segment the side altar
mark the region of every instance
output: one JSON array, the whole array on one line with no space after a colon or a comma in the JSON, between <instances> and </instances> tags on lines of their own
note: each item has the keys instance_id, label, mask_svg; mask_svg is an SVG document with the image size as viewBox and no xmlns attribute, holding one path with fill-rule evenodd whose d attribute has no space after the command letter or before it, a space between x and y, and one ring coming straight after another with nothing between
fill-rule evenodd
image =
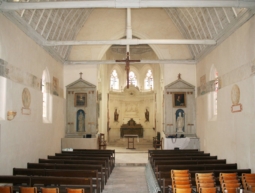
<instances>
[{"instance_id":1,"label":"side altar","mask_svg":"<svg viewBox=\"0 0 255 193\"><path fill-rule=\"evenodd\" d=\"M121 128L120 129L120 137L124 137L124 135L137 135L140 137L138 138L143 138L143 128L141 124L136 124L135 119L134 121L132 117L127 123L128 124L122 124Z\"/></svg>"}]
</instances>

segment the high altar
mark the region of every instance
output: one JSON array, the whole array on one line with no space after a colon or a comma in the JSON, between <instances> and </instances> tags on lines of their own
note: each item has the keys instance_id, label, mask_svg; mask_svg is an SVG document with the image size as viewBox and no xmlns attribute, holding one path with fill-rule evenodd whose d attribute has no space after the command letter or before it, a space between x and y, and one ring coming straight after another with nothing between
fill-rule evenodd
<instances>
[{"instance_id":1,"label":"high altar","mask_svg":"<svg viewBox=\"0 0 255 193\"><path fill-rule=\"evenodd\" d=\"M138 135L138 137L142 138L143 136L143 128L141 124L136 124L136 122L131 118L128 122L127 124L123 124L120 129L120 137L125 137L123 136L128 134L132 135Z\"/></svg>"},{"instance_id":2,"label":"high altar","mask_svg":"<svg viewBox=\"0 0 255 193\"><path fill-rule=\"evenodd\" d=\"M142 91L137 87L130 85L128 89L126 88L121 92L110 91L109 96L108 107L109 117L108 115L109 131L109 141L112 142L119 139L123 137L124 134L136 134L143 138L148 139L152 139L153 136L155 136L155 131L152 129L155 128L155 95L154 91Z\"/></svg>"}]
</instances>

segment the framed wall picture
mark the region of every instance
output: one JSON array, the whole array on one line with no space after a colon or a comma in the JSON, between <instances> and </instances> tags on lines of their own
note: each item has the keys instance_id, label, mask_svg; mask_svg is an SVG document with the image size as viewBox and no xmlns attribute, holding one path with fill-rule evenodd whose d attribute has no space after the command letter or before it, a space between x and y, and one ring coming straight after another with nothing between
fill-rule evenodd
<instances>
[{"instance_id":1,"label":"framed wall picture","mask_svg":"<svg viewBox=\"0 0 255 193\"><path fill-rule=\"evenodd\" d=\"M87 93L75 93L74 98L74 106L79 107L83 106L87 106Z\"/></svg>"},{"instance_id":2,"label":"framed wall picture","mask_svg":"<svg viewBox=\"0 0 255 193\"><path fill-rule=\"evenodd\" d=\"M173 93L173 98L172 96L173 100L173 107L179 107L177 108L186 107L186 93L184 92L175 92L177 93Z\"/></svg>"}]
</instances>

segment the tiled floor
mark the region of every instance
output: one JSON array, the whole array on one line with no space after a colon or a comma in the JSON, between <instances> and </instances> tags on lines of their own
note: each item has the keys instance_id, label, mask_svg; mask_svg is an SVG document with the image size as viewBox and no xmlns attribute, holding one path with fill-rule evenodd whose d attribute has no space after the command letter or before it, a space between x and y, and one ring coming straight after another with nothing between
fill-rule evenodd
<instances>
[{"instance_id":1,"label":"tiled floor","mask_svg":"<svg viewBox=\"0 0 255 193\"><path fill-rule=\"evenodd\" d=\"M115 149L115 158L116 166L113 171L102 193L149 193L145 176L145 166L148 161L148 149L153 149L149 146L144 145L142 146L136 146L136 150L130 150L123 146L117 146L119 147L111 146L107 146L107 149Z\"/></svg>"}]
</instances>

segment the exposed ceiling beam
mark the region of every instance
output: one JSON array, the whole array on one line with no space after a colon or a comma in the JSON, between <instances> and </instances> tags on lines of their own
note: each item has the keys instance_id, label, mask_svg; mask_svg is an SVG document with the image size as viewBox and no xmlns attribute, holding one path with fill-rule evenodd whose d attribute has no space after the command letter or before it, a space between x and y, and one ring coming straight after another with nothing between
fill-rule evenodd
<instances>
[{"instance_id":1,"label":"exposed ceiling beam","mask_svg":"<svg viewBox=\"0 0 255 193\"><path fill-rule=\"evenodd\" d=\"M153 0L149 1L145 0L114 0L92 1L68 1L46 2L8 2L0 0L0 10L12 10L35 9L60 9L83 8L136 8L165 7L169 7L167 8L174 7L226 7L249 8L255 8L255 2L252 0L220 0L222 1L216 0L177 0L179 1L173 0Z\"/></svg>"},{"instance_id":2,"label":"exposed ceiling beam","mask_svg":"<svg viewBox=\"0 0 255 193\"><path fill-rule=\"evenodd\" d=\"M162 44L166 45L170 44L179 45L196 44L215 45L216 45L216 41L214 40L196 40L176 39L143 39L145 40L137 39L120 39L118 40L101 40L95 41L91 40L85 41L45 41L43 44L43 46L64 46L68 45L68 46L72 45L76 46L87 45L132 45L151 44L157 45Z\"/></svg>"},{"instance_id":3,"label":"exposed ceiling beam","mask_svg":"<svg viewBox=\"0 0 255 193\"><path fill-rule=\"evenodd\" d=\"M139 62L132 62L132 64L187 64L194 65L198 62L195 60L142 60ZM92 65L99 64L127 64L124 62L117 62L114 60L85 60L81 61L67 61L63 64L72 65L82 65L86 64L89 65L94 64Z\"/></svg>"}]
</instances>

